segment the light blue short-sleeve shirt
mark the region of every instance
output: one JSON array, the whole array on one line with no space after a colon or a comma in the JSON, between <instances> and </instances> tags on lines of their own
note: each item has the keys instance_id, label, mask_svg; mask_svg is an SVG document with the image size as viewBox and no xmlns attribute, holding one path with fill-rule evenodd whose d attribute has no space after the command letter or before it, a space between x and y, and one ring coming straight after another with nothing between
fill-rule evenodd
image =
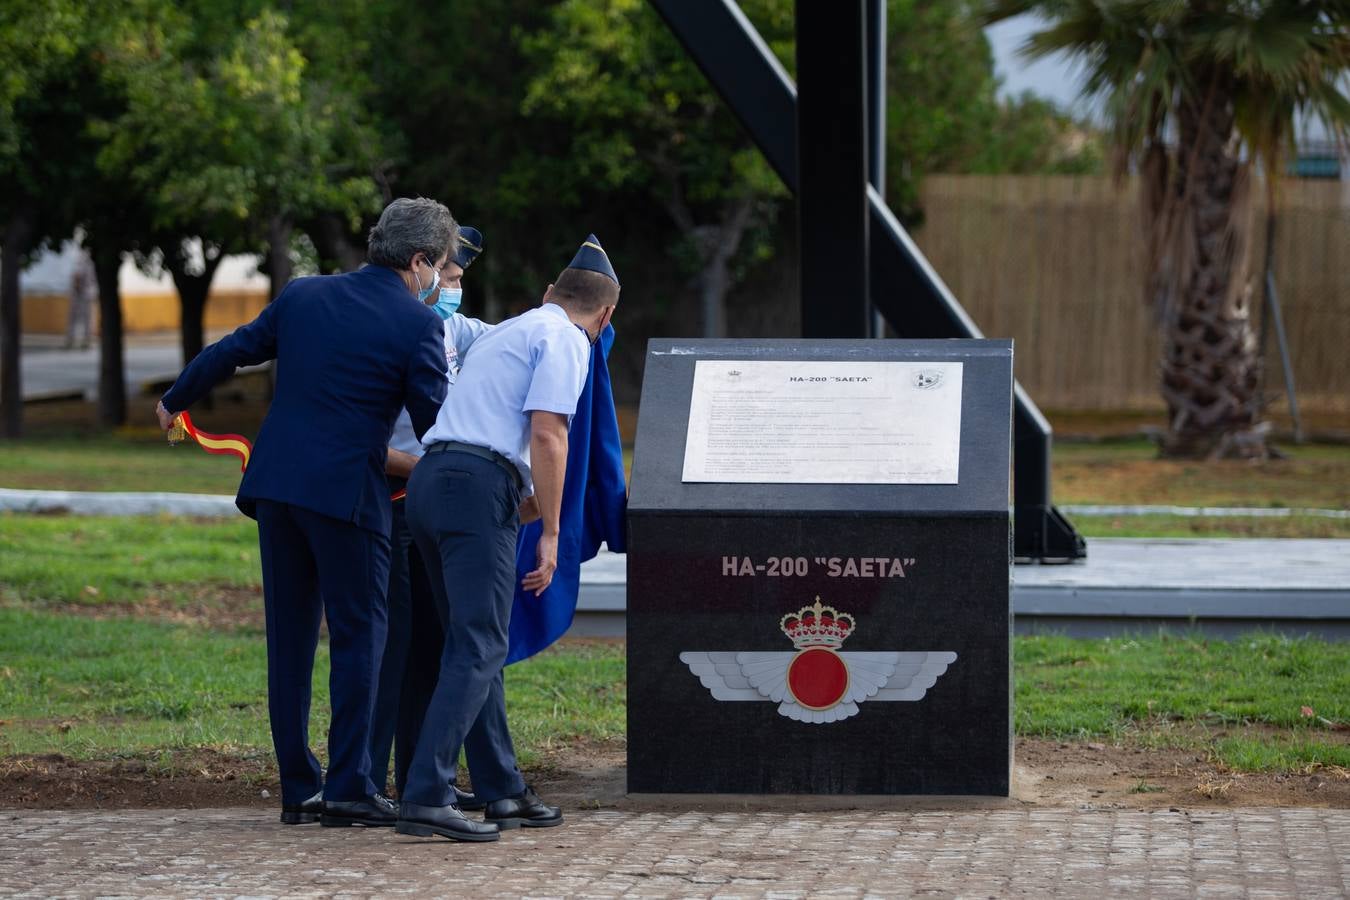
<instances>
[{"instance_id":1,"label":"light blue short-sleeve shirt","mask_svg":"<svg viewBox=\"0 0 1350 900\"><path fill-rule=\"evenodd\" d=\"M453 386L463 357L476 339L494 327L488 323L455 313L444 324L444 341L447 364L447 379ZM417 439L408 411L403 409L396 420L389 444L390 448L420 457L425 450Z\"/></svg>"},{"instance_id":2,"label":"light blue short-sleeve shirt","mask_svg":"<svg viewBox=\"0 0 1350 900\"><path fill-rule=\"evenodd\" d=\"M573 416L588 372L590 346L584 332L572 323L560 306L548 302L478 335L464 356L453 388L439 412L435 423L422 438L424 447L439 441L454 441L489 448L505 456L522 474L525 497L534 493L530 467L530 422L534 410Z\"/></svg>"}]
</instances>

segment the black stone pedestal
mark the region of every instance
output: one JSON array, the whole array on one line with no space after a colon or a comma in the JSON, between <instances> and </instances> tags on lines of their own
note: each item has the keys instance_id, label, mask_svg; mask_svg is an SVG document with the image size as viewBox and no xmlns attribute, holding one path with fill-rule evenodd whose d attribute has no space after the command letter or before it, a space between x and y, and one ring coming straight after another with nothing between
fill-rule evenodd
<instances>
[{"instance_id":1,"label":"black stone pedestal","mask_svg":"<svg viewBox=\"0 0 1350 900\"><path fill-rule=\"evenodd\" d=\"M1011 718L1008 476L1012 377L1009 341L653 341L649 347L632 476L627 586L628 648L628 789L640 793L1006 794L1011 770ZM715 360L962 362L960 473L956 484L772 484L684 482L682 473L695 361Z\"/></svg>"}]
</instances>

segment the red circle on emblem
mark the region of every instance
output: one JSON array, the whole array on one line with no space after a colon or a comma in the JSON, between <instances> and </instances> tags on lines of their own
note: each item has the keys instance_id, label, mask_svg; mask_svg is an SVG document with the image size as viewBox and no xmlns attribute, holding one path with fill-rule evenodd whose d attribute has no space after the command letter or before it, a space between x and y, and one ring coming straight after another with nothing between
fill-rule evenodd
<instances>
[{"instance_id":1,"label":"red circle on emblem","mask_svg":"<svg viewBox=\"0 0 1350 900\"><path fill-rule=\"evenodd\" d=\"M795 701L805 708L816 710L826 709L835 705L843 698L849 683L848 668L835 652L822 648L809 648L798 653L789 664L787 679L789 689Z\"/></svg>"}]
</instances>

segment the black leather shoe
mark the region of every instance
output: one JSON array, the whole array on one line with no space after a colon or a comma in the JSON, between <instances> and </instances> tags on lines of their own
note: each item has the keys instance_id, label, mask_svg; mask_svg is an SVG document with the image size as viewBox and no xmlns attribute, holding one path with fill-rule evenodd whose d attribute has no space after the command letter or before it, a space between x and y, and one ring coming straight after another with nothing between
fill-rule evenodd
<instances>
[{"instance_id":1,"label":"black leather shoe","mask_svg":"<svg viewBox=\"0 0 1350 900\"><path fill-rule=\"evenodd\" d=\"M353 825L359 825L375 827L394 825L397 819L397 809L392 801L381 795L377 794L372 797L357 801L324 801L323 810L320 816L320 824L327 827L347 827Z\"/></svg>"},{"instance_id":2,"label":"black leather shoe","mask_svg":"<svg viewBox=\"0 0 1350 900\"><path fill-rule=\"evenodd\" d=\"M496 823L502 830L518 827L550 827L562 824L563 820L560 808L546 805L541 800L528 786L519 797L500 799L487 804L483 822Z\"/></svg>"},{"instance_id":3,"label":"black leather shoe","mask_svg":"<svg viewBox=\"0 0 1350 900\"><path fill-rule=\"evenodd\" d=\"M456 786L452 786L454 791L454 804L464 811L481 811L485 809L487 805L485 801L480 801L475 793L463 791Z\"/></svg>"},{"instance_id":4,"label":"black leather shoe","mask_svg":"<svg viewBox=\"0 0 1350 900\"><path fill-rule=\"evenodd\" d=\"M294 825L315 823L323 809L322 789L310 798L298 804L283 804L280 820L282 824Z\"/></svg>"},{"instance_id":5,"label":"black leather shoe","mask_svg":"<svg viewBox=\"0 0 1350 900\"><path fill-rule=\"evenodd\" d=\"M405 801L400 804L400 812L395 829L397 833L422 837L440 835L456 841L484 842L498 840L500 836L498 825L469 820L459 808L453 805L440 807L419 805Z\"/></svg>"}]
</instances>

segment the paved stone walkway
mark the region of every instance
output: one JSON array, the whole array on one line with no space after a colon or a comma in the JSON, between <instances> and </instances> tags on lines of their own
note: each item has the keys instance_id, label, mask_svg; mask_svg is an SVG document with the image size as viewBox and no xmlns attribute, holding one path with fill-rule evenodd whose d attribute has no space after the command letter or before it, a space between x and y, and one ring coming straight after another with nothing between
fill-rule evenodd
<instances>
[{"instance_id":1,"label":"paved stone walkway","mask_svg":"<svg viewBox=\"0 0 1350 900\"><path fill-rule=\"evenodd\" d=\"M496 844L468 845L401 837L386 829L283 827L261 810L74 812L0 811L0 896L355 896L400 894L538 897L818 897L906 896L995 897L1014 895L1082 897L1343 897L1350 893L1350 810L1250 809L1227 811L1149 811L1004 808L950 811L866 811L801 813L569 811L568 825L550 830L509 832Z\"/></svg>"}]
</instances>

